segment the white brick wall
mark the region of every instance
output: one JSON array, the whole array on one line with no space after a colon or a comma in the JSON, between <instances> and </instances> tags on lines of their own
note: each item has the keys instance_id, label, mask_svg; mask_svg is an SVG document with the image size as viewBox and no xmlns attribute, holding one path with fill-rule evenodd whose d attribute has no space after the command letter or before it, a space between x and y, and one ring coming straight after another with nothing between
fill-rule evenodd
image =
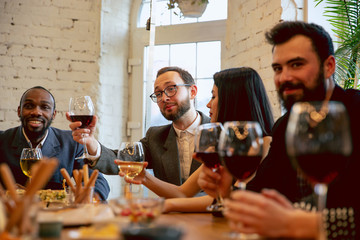
<instances>
[{"instance_id":1,"label":"white brick wall","mask_svg":"<svg viewBox=\"0 0 360 240\"><path fill-rule=\"evenodd\" d=\"M222 60L223 68L226 68L242 66L248 66L253 68L258 71L263 80L273 107L273 112L276 119L281 115L280 106L277 97L273 80L273 76L271 66L271 61L272 57L271 52L271 46L266 43L264 35L266 31L270 29L274 25L281 19L281 14L282 10L281 5L281 0L229 0L228 2L231 7L228 11L228 18L226 44L225 59Z\"/></svg>"}]
</instances>

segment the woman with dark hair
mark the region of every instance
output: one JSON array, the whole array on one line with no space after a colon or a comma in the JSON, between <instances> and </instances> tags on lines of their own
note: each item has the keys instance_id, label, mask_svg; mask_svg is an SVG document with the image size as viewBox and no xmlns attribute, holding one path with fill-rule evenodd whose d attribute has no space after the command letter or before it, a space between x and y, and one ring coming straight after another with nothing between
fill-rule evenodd
<instances>
[{"instance_id":1,"label":"woman with dark hair","mask_svg":"<svg viewBox=\"0 0 360 240\"><path fill-rule=\"evenodd\" d=\"M251 68L245 67L234 68L223 70L214 74L214 83L211 99L207 105L210 114L211 122L242 121L255 121L259 122L265 135L264 140L264 153L263 157L266 156L271 140L270 133L273 123L274 123L270 105L268 99L262 80L256 71ZM190 198L201 190L197 183L198 177L204 165L196 171L180 186L173 185L162 181L150 174L145 170L133 180L126 180L132 183L143 184L158 195L169 199L165 203L165 211L205 211L206 207L214 200L209 196ZM226 181L233 181L229 173ZM220 171L225 171L222 166Z\"/></svg>"}]
</instances>

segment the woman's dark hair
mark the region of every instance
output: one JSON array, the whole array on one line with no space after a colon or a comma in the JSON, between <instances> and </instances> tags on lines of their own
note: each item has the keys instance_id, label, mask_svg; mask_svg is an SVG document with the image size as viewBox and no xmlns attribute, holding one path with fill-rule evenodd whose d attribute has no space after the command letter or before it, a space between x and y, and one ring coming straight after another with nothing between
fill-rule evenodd
<instances>
[{"instance_id":1,"label":"woman's dark hair","mask_svg":"<svg viewBox=\"0 0 360 240\"><path fill-rule=\"evenodd\" d=\"M217 121L223 123L227 121L258 121L262 129L264 135L270 135L274 121L270 104L261 78L257 72L251 68L245 67L234 68L223 70L214 74L214 82L218 89L218 117Z\"/></svg>"}]
</instances>

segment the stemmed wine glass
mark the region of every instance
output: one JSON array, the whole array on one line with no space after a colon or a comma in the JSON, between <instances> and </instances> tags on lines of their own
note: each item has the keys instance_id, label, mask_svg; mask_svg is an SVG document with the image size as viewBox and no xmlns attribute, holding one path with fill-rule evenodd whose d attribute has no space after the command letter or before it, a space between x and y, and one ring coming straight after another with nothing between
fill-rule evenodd
<instances>
[{"instance_id":1,"label":"stemmed wine glass","mask_svg":"<svg viewBox=\"0 0 360 240\"><path fill-rule=\"evenodd\" d=\"M32 167L42 159L42 152L40 148L23 148L20 158L20 166L22 170L23 173L28 177L30 182L33 176Z\"/></svg>"},{"instance_id":2,"label":"stemmed wine glass","mask_svg":"<svg viewBox=\"0 0 360 240\"><path fill-rule=\"evenodd\" d=\"M237 179L239 190L245 190L247 180L251 178L256 171L261 161L263 152L263 137L262 130L258 122L250 121L232 121L224 123L224 129L220 136L218 151L220 156L223 161L225 166L232 176ZM230 239L251 239L255 237L257 239L258 237L247 234L232 232L230 232Z\"/></svg>"},{"instance_id":3,"label":"stemmed wine glass","mask_svg":"<svg viewBox=\"0 0 360 240\"><path fill-rule=\"evenodd\" d=\"M219 141L220 134L223 128L222 124L218 122L213 123L207 123L199 126L196 130L194 142L195 144L195 149L196 157L199 157L204 164L213 171L217 171L221 164L217 150ZM209 205L207 208L208 211L217 212L222 210L223 206L223 202L221 196L217 191L216 203Z\"/></svg>"},{"instance_id":4,"label":"stemmed wine glass","mask_svg":"<svg viewBox=\"0 0 360 240\"><path fill-rule=\"evenodd\" d=\"M262 159L263 145L263 139L262 130L258 122L248 121L233 121L224 123L224 129L220 137L219 146L219 153L227 169L238 181L238 187L242 190L246 190L246 180L254 174L258 167Z\"/></svg>"},{"instance_id":5,"label":"stemmed wine glass","mask_svg":"<svg viewBox=\"0 0 360 240\"><path fill-rule=\"evenodd\" d=\"M143 169L144 159L144 153L143 148L141 142L122 142L118 150L117 158L123 162L118 162L118 166L119 170L125 174L125 178L132 180L133 179L140 174ZM127 198L131 198L132 191L131 187L131 183L128 183L126 187L125 185L125 195Z\"/></svg>"},{"instance_id":6,"label":"stemmed wine glass","mask_svg":"<svg viewBox=\"0 0 360 240\"><path fill-rule=\"evenodd\" d=\"M335 179L344 168L347 163L347 157L352 153L352 143L348 116L345 108L343 104L339 102L326 101L324 102L307 102L297 103L292 107L286 132L287 152L294 165L314 186L314 190L318 197L318 212L321 214L325 207L327 194L328 184ZM320 222L320 239L326 239L324 232L322 221Z\"/></svg>"},{"instance_id":7,"label":"stemmed wine glass","mask_svg":"<svg viewBox=\"0 0 360 240\"><path fill-rule=\"evenodd\" d=\"M82 125L81 124L80 128L87 128L92 121L93 117L95 111L93 103L90 97L91 96L80 96L78 97L74 97L70 98L69 109L69 113L70 117L73 122L77 121L81 121ZM82 156L75 159L87 159L88 153L86 145L86 139L82 133L83 147L84 145L84 152Z\"/></svg>"}]
</instances>

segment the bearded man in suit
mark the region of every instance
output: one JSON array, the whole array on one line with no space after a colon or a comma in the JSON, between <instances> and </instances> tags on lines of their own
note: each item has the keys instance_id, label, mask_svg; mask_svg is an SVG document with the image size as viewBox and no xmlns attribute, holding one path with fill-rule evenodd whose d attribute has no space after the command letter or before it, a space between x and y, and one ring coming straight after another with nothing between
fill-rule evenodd
<instances>
[{"instance_id":1,"label":"bearded man in suit","mask_svg":"<svg viewBox=\"0 0 360 240\"><path fill-rule=\"evenodd\" d=\"M158 71L156 80L154 84L154 93L150 96L153 102L157 103L162 115L168 120L172 121L171 124L149 128L144 138L140 140L143 146L145 155L145 159L149 164L147 168L153 169L155 177L171 184L180 185L202 164L191 157L194 151L194 140L195 130L199 125L210 122L210 118L200 112L195 110L194 101L197 94L197 87L193 78L187 71L178 67L164 67ZM94 133L97 120L95 115L93 121L87 129L80 129L81 122L70 123L70 127L73 131L73 137L75 141L82 143L82 136L83 132L87 135L86 139L87 149L92 156L88 158L90 166L97 169L106 174L118 174L118 166L113 162L116 157L117 151L106 148L95 139L93 133Z\"/></svg>"}]
</instances>

